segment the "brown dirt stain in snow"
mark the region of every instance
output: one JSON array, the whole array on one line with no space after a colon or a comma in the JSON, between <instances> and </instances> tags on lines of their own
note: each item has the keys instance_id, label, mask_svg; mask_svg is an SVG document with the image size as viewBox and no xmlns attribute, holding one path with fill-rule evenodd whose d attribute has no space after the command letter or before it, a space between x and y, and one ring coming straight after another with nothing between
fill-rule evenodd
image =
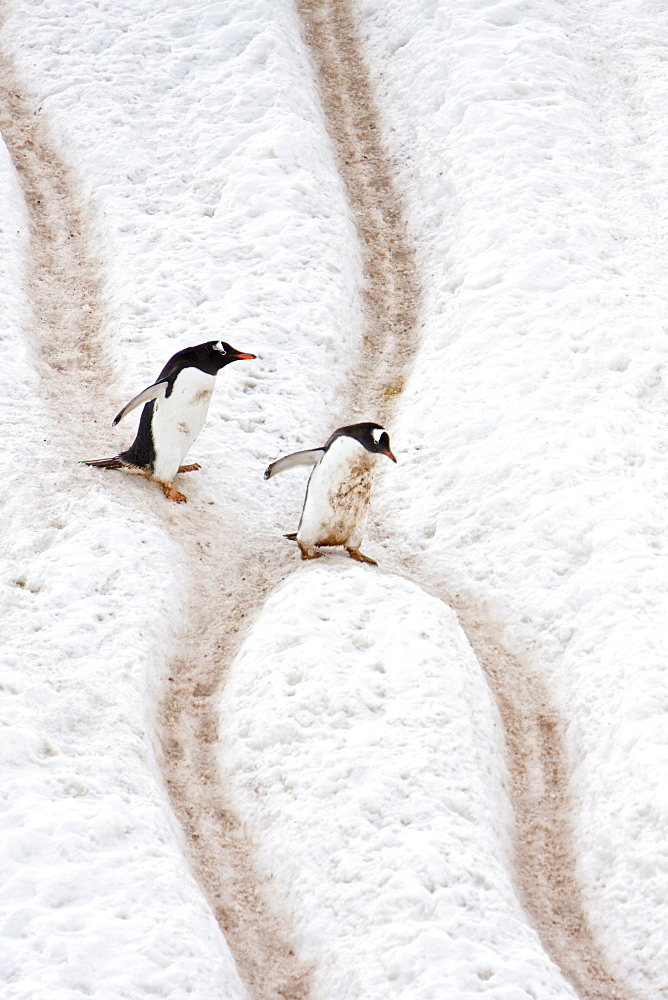
<instances>
[{"instance_id":1,"label":"brown dirt stain in snow","mask_svg":"<svg viewBox=\"0 0 668 1000\"><path fill-rule=\"evenodd\" d=\"M210 508L174 512L155 484L147 484L137 501L168 527L191 557L194 584L190 587L188 625L180 657L172 663L167 696L160 710L164 759L164 771L174 810L182 825L189 859L216 915L252 1000L306 1000L310 970L301 967L288 941L287 919L272 912L270 885L255 872L252 849L217 780L217 706L224 665L233 661L245 624L283 574L284 547L278 542L270 558L262 552L236 554L225 537L218 537ZM30 101L20 95L13 68L6 56L0 59L0 127L24 193L30 225L26 266L26 292L32 312L29 332L41 378L41 393L54 414L54 434L64 425L79 447L96 446L98 409L104 426L114 405L109 396L114 374L102 340L101 267L92 250L90 228L72 172L59 157L46 125ZM109 488L126 494L119 480Z\"/></svg>"},{"instance_id":2,"label":"brown dirt stain in snow","mask_svg":"<svg viewBox=\"0 0 668 1000\"><path fill-rule=\"evenodd\" d=\"M288 916L277 911L270 876L261 874L256 868L253 849L219 781L218 757L219 751L218 715L227 668L237 654L247 629L272 590L294 565L294 553L278 541L255 545L247 525L235 524L233 515L226 511L224 531L210 507L199 508L191 504L184 519L180 511L166 514L176 538L195 558L186 616L187 627L178 656L171 661L167 694L160 708L160 730L162 734L163 768L172 804L184 830L188 856L232 951L252 1000L305 1000L309 995L311 970L300 963L291 944ZM230 545L229 538L244 538L244 545Z\"/></svg>"},{"instance_id":3,"label":"brown dirt stain in snow","mask_svg":"<svg viewBox=\"0 0 668 1000\"><path fill-rule=\"evenodd\" d=\"M102 309L100 303L101 267L92 250L89 232L89 222L81 208L80 199L72 173L57 153L46 123L32 104L17 91L13 69L6 56L0 59L0 128L22 186L29 215L30 230L26 269L26 291L32 311L30 336L38 352L37 366L42 378L42 393L46 401L63 422L76 421L79 430L97 419L96 399L106 399L113 370L102 341Z\"/></svg>"},{"instance_id":4,"label":"brown dirt stain in snow","mask_svg":"<svg viewBox=\"0 0 668 1000\"><path fill-rule=\"evenodd\" d=\"M368 413L372 402L376 407L375 419L384 419L401 391L417 346L416 328L419 304L419 279L389 161L382 146L379 115L361 47L351 0L297 0L304 33L316 67L327 123L355 217L364 258L366 327L360 375L353 373L348 396L354 409ZM506 733L516 827L516 880L519 893L549 955L585 1000L631 1000L633 995L610 975L585 914L573 850L567 764L560 723L543 683L524 662L510 654L499 639L503 628L483 624L469 608L450 601L444 587L430 589L454 608L495 694ZM419 586L429 579L429 573L408 554L395 570L408 576L409 565Z\"/></svg>"},{"instance_id":5,"label":"brown dirt stain in snow","mask_svg":"<svg viewBox=\"0 0 668 1000\"><path fill-rule=\"evenodd\" d=\"M286 917L273 909L271 885L255 871L252 849L216 778L217 708L225 665L233 660L250 619L285 572L287 555L281 544L236 554L211 527L211 511L190 506L186 516L167 511L161 497L149 503L194 557L188 631L179 657L171 665L169 692L161 708L165 773L173 804L184 829L188 853L255 1000L302 1000L308 996L310 972L299 965L290 944ZM362 372L352 374L348 401L355 412L383 420L400 389L414 350L418 302L417 274L390 168L378 133L380 124L351 9L346 0L298 0L304 32L320 77L323 103L357 225L364 256L366 324ZM516 823L518 887L547 950L587 1000L627 1000L631 996L608 974L584 914L572 847L568 777L560 723L539 680L502 646L499 629L483 624L465 607L458 607L460 619L495 692L506 732ZM0 71L0 125L25 193L31 225L27 289L32 304L45 398L67 421L95 420L97 401L107 393L112 374L101 339L100 269L92 252L72 176L55 151L45 124L18 92L8 60Z\"/></svg>"},{"instance_id":6,"label":"brown dirt stain in snow","mask_svg":"<svg viewBox=\"0 0 668 1000\"><path fill-rule=\"evenodd\" d=\"M551 703L544 683L530 665L508 651L499 639L503 627L475 620L469 610L453 603L472 647L494 691L504 727L510 778L510 792L515 818L516 883L520 897L541 937L545 949L584 1000L632 1000L637 995L611 975L588 921L577 876L572 833L572 803L570 799L568 757L563 740L563 723Z\"/></svg>"},{"instance_id":7,"label":"brown dirt stain in snow","mask_svg":"<svg viewBox=\"0 0 668 1000\"><path fill-rule=\"evenodd\" d=\"M172 664L170 691L162 707L165 771L174 808L184 827L191 860L229 942L245 982L256 1000L284 997L299 1000L309 995L311 970L299 965L290 946L287 920L275 911L270 884L255 869L252 849L215 777L218 709L227 665L233 661L252 617L295 561L280 541L258 550L243 529L246 547L241 557L228 548L224 537L212 549L200 539L212 537L206 510L199 528L191 508L184 529L193 535L185 547L200 553L183 656ZM369 99L371 89L347 4L325 0L307 0L299 4L305 38L309 44L320 80L323 105L358 228L364 257L365 289L364 371L349 373L346 415L382 420L393 397L401 390L396 357L401 356L403 369L413 355L418 298L412 249L406 238L401 210L379 135L379 119Z\"/></svg>"},{"instance_id":8,"label":"brown dirt stain in snow","mask_svg":"<svg viewBox=\"0 0 668 1000\"><path fill-rule=\"evenodd\" d=\"M413 247L407 237L402 208L394 183L391 166L382 144L380 116L374 102L373 91L359 40L357 27L350 4L345 0L297 0L304 38L310 50L315 67L328 128L354 215L363 255L365 284L363 291L366 319L363 348L364 363L350 373L347 394L349 410L366 419L385 420L390 401L402 389L397 370L406 371L416 351L415 333L419 294Z\"/></svg>"}]
</instances>

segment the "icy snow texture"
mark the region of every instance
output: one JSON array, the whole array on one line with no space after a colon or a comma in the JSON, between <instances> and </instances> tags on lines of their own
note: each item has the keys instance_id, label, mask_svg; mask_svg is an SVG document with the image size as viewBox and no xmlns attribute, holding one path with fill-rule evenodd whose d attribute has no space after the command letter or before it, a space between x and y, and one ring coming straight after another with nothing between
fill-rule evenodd
<instances>
[{"instance_id":1,"label":"icy snow texture","mask_svg":"<svg viewBox=\"0 0 668 1000\"><path fill-rule=\"evenodd\" d=\"M272 595L236 661L222 701L221 728L223 773L238 789L240 809L260 846L260 859L290 905L306 959L316 962L316 996L411 998L459 997L481 992L497 997L569 997L574 995L541 950L514 897L509 878L509 808L504 791L503 734L485 680L452 611L411 583L339 562L313 567L291 577Z\"/></svg>"},{"instance_id":2,"label":"icy snow texture","mask_svg":"<svg viewBox=\"0 0 668 1000\"><path fill-rule=\"evenodd\" d=\"M190 872L162 788L147 727L156 700L174 611L179 558L156 525L107 498L103 490L71 488L71 461L45 446L45 438L54 444L53 419L37 401L38 382L32 373L20 328L27 306L20 290L27 224L19 186L3 145L1 171L3 303L6 323L0 343L0 365L3 436L3 540L0 576L3 627L0 666L2 729L2 849L0 887L0 975L3 998L68 1000L75 997L124 998L187 995L195 982L205 984L209 997L236 1000L244 995L228 950Z\"/></svg>"},{"instance_id":3,"label":"icy snow texture","mask_svg":"<svg viewBox=\"0 0 668 1000\"><path fill-rule=\"evenodd\" d=\"M365 38L423 282L422 351L390 430L399 463L378 480L376 516L395 550L420 552L439 584L489 606L534 653L569 724L580 868L593 923L617 970L655 999L668 982L666 828L665 302L666 12L659 4L364 0ZM214 500L212 520L234 510L250 531L295 529L304 487L297 471L281 479L281 493L261 481L262 468L279 455L322 442L346 417L337 407L360 330L360 258L292 6L283 0L229 0L198 6L141 0L17 0L4 30L22 82L79 179L104 266L108 340L118 376L104 405L109 419L181 346L220 337L261 357L219 384L192 459L205 467L188 491L193 504ZM182 856L147 736L186 584L182 555L142 501L145 482L113 482L93 470L73 472L82 446L50 428L20 326L29 334L20 282L27 224L13 171L1 150L4 489L2 705L9 747L3 754L2 974L6 998L243 997L224 942ZM508 887L508 816L498 722L475 663L448 608L410 584L333 558L325 566L300 568L269 601L235 666L224 705L228 760L243 818L294 919L323 997L407 996L571 997L524 922ZM127 426L107 432L100 412L100 455L129 443Z\"/></svg>"},{"instance_id":4,"label":"icy snow texture","mask_svg":"<svg viewBox=\"0 0 668 1000\"><path fill-rule=\"evenodd\" d=\"M41 2L16 6L7 32L17 50L22 89L34 94L34 109L48 118L63 158L75 166L105 269L109 349L117 364L117 380L100 404L99 424L71 440L33 399L38 387L17 331L25 305L17 290L27 227L21 197L3 150L9 187L2 229L10 253L4 256L3 304L14 321L14 344L5 339L3 404L19 397L20 418L10 405L5 430L11 481L4 480L3 514L12 531L3 549L3 669L6 717L15 746L2 794L7 797L3 834L11 839L0 895L7 998L187 996L240 1000L245 996L221 933L187 866L156 767L150 729L187 582L182 555L142 500L147 483L76 469L77 459L105 455L130 443L129 421L106 431L118 407L154 379L171 353L188 344L224 337L237 347L262 354L262 360L220 382L196 456L210 473L188 487L191 500L235 508L251 496L249 517L268 510L261 469L307 431L302 414L314 397L331 401L355 340L359 259L314 93L305 83L294 12L270 4L217 4L197 13L154 3L85 5ZM304 359L302 379L293 378L299 358ZM329 434L324 405L320 438ZM321 389L320 368L331 372ZM9 234L21 227L20 246Z\"/></svg>"},{"instance_id":5,"label":"icy snow texture","mask_svg":"<svg viewBox=\"0 0 668 1000\"><path fill-rule=\"evenodd\" d=\"M666 555L666 253L668 249L668 204L665 195L668 15L656 4L615 3L379 4L365 0L368 37L389 135L424 278L422 350L393 429L407 453L390 485L395 527L454 588L490 602L500 620L515 622L548 678L568 725L581 877L592 917L616 971L653 997L668 983L668 867L663 847L667 813L668 561Z\"/></svg>"}]
</instances>

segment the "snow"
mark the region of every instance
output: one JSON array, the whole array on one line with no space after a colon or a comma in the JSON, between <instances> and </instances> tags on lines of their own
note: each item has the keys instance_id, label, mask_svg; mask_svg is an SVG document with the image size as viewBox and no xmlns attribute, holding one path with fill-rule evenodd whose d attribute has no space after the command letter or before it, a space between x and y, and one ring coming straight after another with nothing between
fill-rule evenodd
<instances>
[{"instance_id":1,"label":"snow","mask_svg":"<svg viewBox=\"0 0 668 1000\"><path fill-rule=\"evenodd\" d=\"M666 643L665 417L667 205L665 187L668 14L653 2L362 0L362 32L422 283L419 355L388 427L398 465L379 470L364 550L380 561L378 570L335 555L295 568L257 612L220 700L220 772L314 978L314 997L572 998L574 991L545 953L514 889L507 766L498 711L457 619L440 595L452 594L488 610L538 667L566 724L578 870L592 926L614 972L651 1000L663 996L668 978ZM241 540L295 530L305 487L303 469L264 484L263 468L284 453L320 445L348 417L341 400L361 332L361 256L293 5L284 0L218 0L205 6L157 0L16 0L7 12L3 35L20 85L74 172L104 277L105 341L115 374L94 426L76 428L76 415L54 415L42 400L22 274L29 249L27 211L9 155L0 145L3 481L2 612L2 877L0 881L3 998L245 997L232 955L188 864L159 769L155 715L178 638L190 575L188 555L171 528L188 510L162 510L146 482L76 466L130 444L130 418L112 432L106 422L183 346L220 338L259 357L220 373L205 429L188 456L204 468L186 485L191 507L210 511L213 537L237 518Z\"/></svg>"},{"instance_id":2,"label":"snow","mask_svg":"<svg viewBox=\"0 0 668 1000\"><path fill-rule=\"evenodd\" d=\"M313 566L291 577L272 594L236 662L221 705L221 760L225 775L239 790L239 806L260 846L262 863L273 872L299 933L299 942L307 960L316 963L316 995L411 997L467 996L493 987L492 996L574 996L541 950L516 901L509 875L509 805L504 792L504 751L499 721L482 673L451 610L413 584L392 575L361 572L340 560L332 567Z\"/></svg>"},{"instance_id":3,"label":"snow","mask_svg":"<svg viewBox=\"0 0 668 1000\"><path fill-rule=\"evenodd\" d=\"M431 157L420 177L408 163L398 174L412 220L426 202L444 207L444 217L419 228L421 269L430 275L423 298L424 343L394 430L408 452L392 482L393 519L405 530L406 547L421 551L436 575L458 590L486 598L503 621L513 621L545 671L568 726L580 869L592 915L618 974L632 977L648 995L658 995L667 982L665 855L653 853L666 819L665 637L666 631L665 457L666 359L665 281L666 207L659 188L667 148L663 121L667 82L659 51L668 38L665 11L620 4L471 6L444 31L419 3L395 16L405 29L395 71L381 43L376 7L367 3L383 98L397 155L413 143ZM412 47L448 68L448 100L440 107L438 136L429 111L417 119L403 72ZM430 484L418 493L413 486L418 471ZM425 90L437 99L427 68ZM438 179L428 168L441 161Z\"/></svg>"},{"instance_id":4,"label":"snow","mask_svg":"<svg viewBox=\"0 0 668 1000\"><path fill-rule=\"evenodd\" d=\"M4 157L3 235L9 251L4 258L7 315L13 320L2 338L4 461L2 583L3 605L2 668L2 858L1 913L3 997L21 998L120 997L189 995L194 981L204 984L212 996L228 996L219 981L237 982L235 966L211 913L202 905L158 776L154 749L147 725L158 694L182 560L148 517L134 514L99 490L67 486L72 464L38 399L39 382L33 375L19 326L21 261L26 224L18 184Z\"/></svg>"}]
</instances>

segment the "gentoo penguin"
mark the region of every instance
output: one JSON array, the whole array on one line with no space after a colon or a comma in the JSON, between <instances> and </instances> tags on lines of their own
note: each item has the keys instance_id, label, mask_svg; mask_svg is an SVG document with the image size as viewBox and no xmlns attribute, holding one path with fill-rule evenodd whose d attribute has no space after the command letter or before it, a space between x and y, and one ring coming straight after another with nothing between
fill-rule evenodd
<instances>
[{"instance_id":1,"label":"gentoo penguin","mask_svg":"<svg viewBox=\"0 0 668 1000\"><path fill-rule=\"evenodd\" d=\"M201 467L197 464L182 466L182 461L204 424L218 371L233 361L255 359L256 355L237 351L224 341L212 341L178 351L165 365L156 381L137 395L118 413L113 422L114 427L136 407L144 404L136 437L130 448L113 458L87 461L81 464L108 469L139 469L160 481L166 498L178 502L186 502L186 496L171 487L176 473L194 471Z\"/></svg>"},{"instance_id":2,"label":"gentoo penguin","mask_svg":"<svg viewBox=\"0 0 668 1000\"><path fill-rule=\"evenodd\" d=\"M316 548L331 546L344 546L352 559L376 565L376 561L359 552L365 525L370 493L372 469L376 455L384 455L397 462L390 448L389 434L378 423L363 422L337 429L323 447L290 454L271 464L264 473L265 480L296 466L314 466L309 479L298 532L284 536L298 542L302 559L313 559L324 555Z\"/></svg>"}]
</instances>

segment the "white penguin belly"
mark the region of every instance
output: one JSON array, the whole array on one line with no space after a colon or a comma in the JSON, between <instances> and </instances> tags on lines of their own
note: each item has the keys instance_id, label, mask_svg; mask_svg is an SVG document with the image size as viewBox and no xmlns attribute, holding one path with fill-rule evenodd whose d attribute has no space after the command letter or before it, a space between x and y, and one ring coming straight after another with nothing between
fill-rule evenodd
<instances>
[{"instance_id":1,"label":"white penguin belly","mask_svg":"<svg viewBox=\"0 0 668 1000\"><path fill-rule=\"evenodd\" d=\"M366 521L370 490L373 456L357 441L344 435L335 440L311 475L297 537L306 547L343 545L357 549L361 543Z\"/></svg>"},{"instance_id":2,"label":"white penguin belly","mask_svg":"<svg viewBox=\"0 0 668 1000\"><path fill-rule=\"evenodd\" d=\"M204 425L216 377L195 368L185 368L177 375L171 395L155 401L151 428L155 453L153 474L160 482L171 483L188 451Z\"/></svg>"}]
</instances>

